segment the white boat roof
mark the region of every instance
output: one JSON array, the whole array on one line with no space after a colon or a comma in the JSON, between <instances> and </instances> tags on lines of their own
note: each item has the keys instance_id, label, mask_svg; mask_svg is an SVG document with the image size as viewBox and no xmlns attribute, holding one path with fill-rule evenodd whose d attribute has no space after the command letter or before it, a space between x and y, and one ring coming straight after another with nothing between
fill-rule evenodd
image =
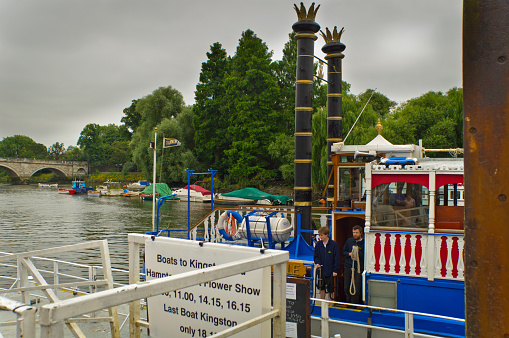
<instances>
[{"instance_id":1,"label":"white boat roof","mask_svg":"<svg viewBox=\"0 0 509 338\"><path fill-rule=\"evenodd\" d=\"M332 153L339 154L353 153L357 152L366 153L370 152L385 153L385 157L411 157L422 158L421 146L411 144L401 145L395 145L386 140L382 135L378 134L375 138L365 145L344 145L342 142L334 143L331 148Z\"/></svg>"},{"instance_id":2,"label":"white boat roof","mask_svg":"<svg viewBox=\"0 0 509 338\"><path fill-rule=\"evenodd\" d=\"M423 158L419 159L419 163L414 165L391 165L387 166L373 162L371 165L373 172L382 172L388 174L392 172L396 172L400 174L409 173L413 173L418 174L423 172L432 171L446 173L463 173L464 169L464 158Z\"/></svg>"}]
</instances>

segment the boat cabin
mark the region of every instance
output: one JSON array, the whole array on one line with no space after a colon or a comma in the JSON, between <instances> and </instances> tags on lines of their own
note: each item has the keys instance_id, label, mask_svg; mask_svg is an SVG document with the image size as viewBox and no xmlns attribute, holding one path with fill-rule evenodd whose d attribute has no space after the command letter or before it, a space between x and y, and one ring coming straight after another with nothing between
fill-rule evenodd
<instances>
[{"instance_id":1,"label":"boat cabin","mask_svg":"<svg viewBox=\"0 0 509 338\"><path fill-rule=\"evenodd\" d=\"M464 318L464 271L463 253L464 219L463 159L451 158L432 159L423 157L423 145L393 145L379 134L367 145L345 145L341 143L334 144L332 148L334 195L332 201L331 233L341 249L352 233L353 226L358 225L364 227L365 253L364 287L363 298L366 304ZM339 291L336 300L344 300L343 278L338 278L337 287ZM383 158L406 158L410 161L383 161Z\"/></svg>"}]
</instances>

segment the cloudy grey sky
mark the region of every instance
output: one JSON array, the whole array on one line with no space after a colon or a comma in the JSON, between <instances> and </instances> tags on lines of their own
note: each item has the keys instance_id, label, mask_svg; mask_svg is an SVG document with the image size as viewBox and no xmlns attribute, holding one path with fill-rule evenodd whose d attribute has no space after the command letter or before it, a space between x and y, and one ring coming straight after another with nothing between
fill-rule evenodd
<instances>
[{"instance_id":1,"label":"cloudy grey sky","mask_svg":"<svg viewBox=\"0 0 509 338\"><path fill-rule=\"evenodd\" d=\"M124 108L130 106L131 100L144 97L159 87L171 85L183 94L186 104L193 104L195 87L198 81L202 62L206 61L206 53L214 42L220 42L229 54L233 55L242 32L251 28L274 52L273 60L279 60L292 25L298 19L292 5L298 1L280 0L217 0L213 1L197 0L1 0L0 6L0 138L16 135L25 135L48 146L60 141L66 146L75 145L82 129L87 123L120 124ZM462 0L324 0L315 2L321 5L316 18L323 30L346 27L341 41L346 45L342 79L352 84L352 93L358 94L372 87L399 103L431 91L445 91L455 86L461 87L461 34ZM319 37L315 46L315 55L322 58L323 39ZM304 1L308 9L312 1Z\"/></svg>"}]
</instances>

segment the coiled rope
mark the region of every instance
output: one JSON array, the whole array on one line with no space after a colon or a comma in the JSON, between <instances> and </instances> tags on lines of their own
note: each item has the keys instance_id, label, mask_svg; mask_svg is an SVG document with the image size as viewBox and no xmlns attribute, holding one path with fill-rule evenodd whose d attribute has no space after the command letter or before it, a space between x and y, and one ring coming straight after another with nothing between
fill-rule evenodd
<instances>
[{"instance_id":1,"label":"coiled rope","mask_svg":"<svg viewBox=\"0 0 509 338\"><path fill-rule=\"evenodd\" d=\"M357 262L357 272L360 273L360 260L358 250L359 252L359 247L357 246L353 246L351 254L351 258L353 262L351 270L352 270L351 277L350 286L350 290L349 288L350 295L355 295L356 293L355 281L354 276L355 278L355 262Z\"/></svg>"}]
</instances>

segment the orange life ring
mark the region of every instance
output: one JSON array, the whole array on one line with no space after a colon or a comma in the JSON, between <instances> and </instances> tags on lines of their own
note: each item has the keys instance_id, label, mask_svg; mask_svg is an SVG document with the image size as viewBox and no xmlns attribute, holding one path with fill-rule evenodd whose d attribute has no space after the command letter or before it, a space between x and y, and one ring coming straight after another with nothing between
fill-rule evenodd
<instances>
[{"instance_id":1,"label":"orange life ring","mask_svg":"<svg viewBox=\"0 0 509 338\"><path fill-rule=\"evenodd\" d=\"M227 219L225 229L228 236L233 237L237 232L237 221L233 215L231 214L230 214Z\"/></svg>"}]
</instances>

